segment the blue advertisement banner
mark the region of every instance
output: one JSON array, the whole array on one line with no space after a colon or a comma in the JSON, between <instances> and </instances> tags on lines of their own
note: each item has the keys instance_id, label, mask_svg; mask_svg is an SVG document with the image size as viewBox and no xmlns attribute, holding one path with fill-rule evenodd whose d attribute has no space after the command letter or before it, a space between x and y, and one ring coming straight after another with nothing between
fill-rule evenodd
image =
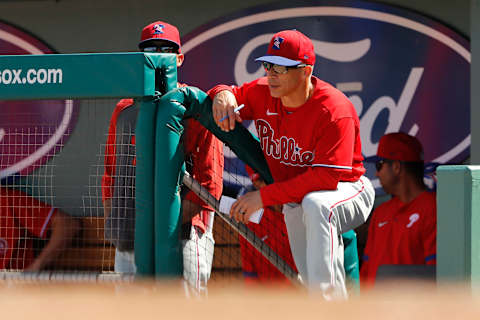
<instances>
[{"instance_id":1,"label":"blue advertisement banner","mask_svg":"<svg viewBox=\"0 0 480 320\"><path fill-rule=\"evenodd\" d=\"M179 70L179 80L206 90L219 83L241 85L264 75L264 69L254 59L266 53L268 43L274 33L286 29L297 29L311 38L315 46L316 60L314 75L334 85L348 96L355 106L361 122L362 153L366 157L375 155L380 137L386 133L402 131L417 137L424 145L425 162L448 163L460 163L469 157L470 136L470 45L468 40L444 24L411 11L382 4L357 1L296 1L272 4L243 10L200 27L182 38L183 51L186 55L185 63ZM373 181L378 191L380 186L376 178L374 165L366 162L367 174ZM229 161L236 161L234 155L228 153Z\"/></svg>"}]
</instances>

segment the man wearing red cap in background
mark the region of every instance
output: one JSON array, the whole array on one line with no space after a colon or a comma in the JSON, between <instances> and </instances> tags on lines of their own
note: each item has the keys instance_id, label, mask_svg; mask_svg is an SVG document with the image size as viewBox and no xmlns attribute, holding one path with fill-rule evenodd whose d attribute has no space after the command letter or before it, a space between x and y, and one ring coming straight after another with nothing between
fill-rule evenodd
<instances>
[{"instance_id":1,"label":"man wearing red cap in background","mask_svg":"<svg viewBox=\"0 0 480 320\"><path fill-rule=\"evenodd\" d=\"M102 193L106 222L106 237L116 245L115 270L119 272L135 273L134 254L133 249L135 213L134 193L130 195L130 199L120 199L124 203L113 205L120 198L125 198L125 194L129 192L128 187L134 186L134 173L129 173L133 178L128 181L127 185L118 184L118 180L125 179L124 174L115 172L135 167L136 155L119 157L119 151L122 147L117 140L123 133L117 122L127 117L129 112L134 115L124 125L135 126L137 111L130 107L135 107L133 99L122 99L117 105L111 117L105 153L104 174L102 178ZM182 241L184 260L184 275L189 284L198 289L204 289L210 275L213 258L214 242L212 232L214 214L213 209L208 206L192 192L188 192L182 199L182 213L183 217L182 234ZM223 144L197 121L193 119L186 119L184 138L185 155L189 158L187 165L191 164L190 172L194 178L210 191L218 200L221 196L223 185ZM179 33L177 27L161 21L157 21L148 25L142 30L139 48L142 52L163 53L175 53L177 58L177 68L181 66L184 60L184 56L181 52L181 46ZM124 193L120 192L120 196L115 196L117 189L125 189ZM127 144L135 145L134 135ZM187 85L178 83L179 88ZM124 168L118 168L117 164L121 164ZM117 220L124 218L123 224ZM108 225L115 230L107 230Z\"/></svg>"},{"instance_id":2,"label":"man wearing red cap in background","mask_svg":"<svg viewBox=\"0 0 480 320\"><path fill-rule=\"evenodd\" d=\"M373 213L371 218L361 271L361 281L368 286L374 283L378 267L382 265L407 265L436 264L436 193L428 192L423 180L424 172L423 150L421 144L415 137L402 133L390 133L381 138L378 147L376 159L376 174L385 192L392 195L392 199L380 205Z\"/></svg>"},{"instance_id":3,"label":"man wearing red cap in background","mask_svg":"<svg viewBox=\"0 0 480 320\"><path fill-rule=\"evenodd\" d=\"M346 298L343 244L341 234L359 226L367 220L374 201L374 190L368 178L364 177L365 170L362 163L359 120L353 105L339 90L312 75L315 62L315 54L312 41L297 30L286 30L273 35L266 55L255 60L262 62L267 76L238 87L221 85L215 87L208 93L213 100L213 116L218 126L226 132L234 129L236 122L245 119L254 119L262 149L275 183L241 196L233 205L230 212L237 221L247 223L251 214L260 208L275 205L282 205L293 257L303 282L313 291L319 290L326 299ZM245 107L236 113L235 108L242 103ZM220 121L224 116L228 116L228 120Z\"/></svg>"}]
</instances>

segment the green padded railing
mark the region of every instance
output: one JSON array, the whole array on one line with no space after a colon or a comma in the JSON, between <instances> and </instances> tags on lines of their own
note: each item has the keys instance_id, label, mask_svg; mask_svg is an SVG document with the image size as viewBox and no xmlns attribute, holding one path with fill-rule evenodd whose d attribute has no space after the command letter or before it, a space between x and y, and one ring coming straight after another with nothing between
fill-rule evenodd
<instances>
[{"instance_id":1,"label":"green padded railing","mask_svg":"<svg viewBox=\"0 0 480 320\"><path fill-rule=\"evenodd\" d=\"M8 100L78 98L123 98L128 97L133 98L138 97L153 96L156 90L154 81L156 70L168 68L175 69L175 72L168 73L170 77L174 77L176 82L176 57L172 54L120 53L97 53L95 54L61 54L0 56L0 70L2 74L0 81L0 100Z\"/></svg>"},{"instance_id":2,"label":"green padded railing","mask_svg":"<svg viewBox=\"0 0 480 320\"><path fill-rule=\"evenodd\" d=\"M480 166L451 165L447 166L440 166L437 170L438 183L437 194L437 283L464 282L471 284L473 288L478 287L480 276Z\"/></svg>"}]
</instances>

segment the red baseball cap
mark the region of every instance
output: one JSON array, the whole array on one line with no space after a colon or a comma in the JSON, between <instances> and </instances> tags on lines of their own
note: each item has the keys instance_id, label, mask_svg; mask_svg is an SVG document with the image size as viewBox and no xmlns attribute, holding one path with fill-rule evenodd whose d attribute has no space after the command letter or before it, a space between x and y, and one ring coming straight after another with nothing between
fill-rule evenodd
<instances>
[{"instance_id":1,"label":"red baseball cap","mask_svg":"<svg viewBox=\"0 0 480 320\"><path fill-rule=\"evenodd\" d=\"M315 55L313 43L309 38L302 33L296 30L286 30L276 33L271 39L266 56L258 57L255 61L269 62L270 63L285 66L296 66L300 64L315 65Z\"/></svg>"},{"instance_id":2,"label":"red baseball cap","mask_svg":"<svg viewBox=\"0 0 480 320\"><path fill-rule=\"evenodd\" d=\"M424 162L423 154L423 150L422 146L420 142L417 138L402 132L394 133L387 134L382 137L379 142L377 153L377 158L393 160L405 161L410 162Z\"/></svg>"},{"instance_id":3,"label":"red baseball cap","mask_svg":"<svg viewBox=\"0 0 480 320\"><path fill-rule=\"evenodd\" d=\"M150 24L143 28L141 35L141 40L138 46L142 49L144 43L151 40L163 40L171 42L176 45L179 49L178 50L181 54L181 46L180 37L178 29L174 26L170 24L166 23L162 21L157 21Z\"/></svg>"}]
</instances>

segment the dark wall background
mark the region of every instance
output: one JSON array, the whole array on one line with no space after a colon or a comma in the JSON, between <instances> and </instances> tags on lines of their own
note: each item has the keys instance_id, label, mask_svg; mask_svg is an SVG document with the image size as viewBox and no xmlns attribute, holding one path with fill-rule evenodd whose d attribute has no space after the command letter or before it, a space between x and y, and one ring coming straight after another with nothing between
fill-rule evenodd
<instances>
[{"instance_id":1,"label":"dark wall background","mask_svg":"<svg viewBox=\"0 0 480 320\"><path fill-rule=\"evenodd\" d=\"M140 30L148 23L160 19L170 22L178 26L181 33L185 34L205 23L233 12L253 6L275 2L266 0L247 0L239 1L211 0L195 1L191 0L177 1L151 0L124 0L120 1L110 0L0 0L0 19L23 28L42 38L59 51L63 53L86 52L103 52L135 50ZM386 0L378 2L404 7L432 17L445 23L461 32L466 36L470 36L470 0L458 0L454 2L446 0Z\"/></svg>"}]
</instances>

